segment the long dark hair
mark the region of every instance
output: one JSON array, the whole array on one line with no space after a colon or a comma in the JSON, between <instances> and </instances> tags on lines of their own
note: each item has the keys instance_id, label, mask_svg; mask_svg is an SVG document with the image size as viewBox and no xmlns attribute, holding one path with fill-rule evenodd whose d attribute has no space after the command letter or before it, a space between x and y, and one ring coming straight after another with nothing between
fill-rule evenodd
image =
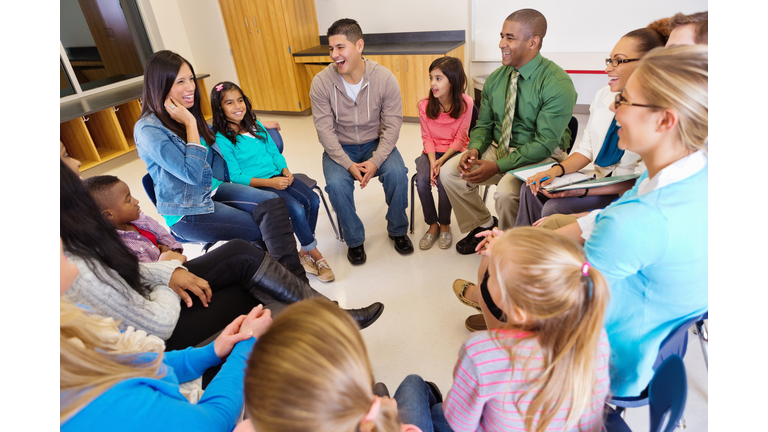
<instances>
[{"instance_id":1,"label":"long dark hair","mask_svg":"<svg viewBox=\"0 0 768 432\"><path fill-rule=\"evenodd\" d=\"M438 58L432 62L429 68L430 73L436 68L441 70L448 80L451 86L451 100L452 108L449 114L451 118L458 119L467 108L463 98L463 95L466 89L467 80L462 63L458 58L446 56ZM439 102L430 90L428 97L426 112L427 117L431 119L437 119L441 112L441 107Z\"/></svg>"},{"instance_id":2,"label":"long dark hair","mask_svg":"<svg viewBox=\"0 0 768 432\"><path fill-rule=\"evenodd\" d=\"M148 59L145 66L144 83L142 97L142 105L141 118L153 113L161 121L164 126L187 142L186 130L184 126L171 118L164 106L164 102L170 91L180 70L182 64L186 63L194 78L195 73L191 64L178 54L168 50L164 50L153 53ZM212 145L215 139L208 125L205 121L200 105L200 93L197 81L193 78L195 83L194 104L190 111L194 116L197 122L197 128L200 136L208 145Z\"/></svg>"},{"instance_id":3,"label":"long dark hair","mask_svg":"<svg viewBox=\"0 0 768 432\"><path fill-rule=\"evenodd\" d=\"M150 289L141 282L138 258L132 254L122 241L113 225L103 215L80 179L60 160L60 236L65 250L83 259L101 282L124 294L120 286L99 270L99 264L114 270L129 286L145 298L149 298Z\"/></svg>"},{"instance_id":4,"label":"long dark hair","mask_svg":"<svg viewBox=\"0 0 768 432\"><path fill-rule=\"evenodd\" d=\"M267 138L267 131L256 122L256 117L252 110L252 106L249 99L237 85L229 81L221 82L214 86L210 98L213 117L213 129L214 133L220 133L229 139L235 145L237 145L236 141L239 134L229 127L230 122L227 118L221 106L224 94L229 91L234 90L238 91L242 96L246 107L244 117L238 126L242 130L250 132L259 139L265 141Z\"/></svg>"}]
</instances>

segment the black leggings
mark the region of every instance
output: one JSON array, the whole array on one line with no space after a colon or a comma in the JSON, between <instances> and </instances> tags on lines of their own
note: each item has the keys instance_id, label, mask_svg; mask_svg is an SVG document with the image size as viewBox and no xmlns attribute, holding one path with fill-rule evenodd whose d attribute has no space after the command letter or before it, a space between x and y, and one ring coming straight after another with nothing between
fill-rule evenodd
<instances>
[{"instance_id":1,"label":"black leggings","mask_svg":"<svg viewBox=\"0 0 768 432\"><path fill-rule=\"evenodd\" d=\"M276 302L266 294L255 297L244 289L259 268L264 258L265 252L246 241L238 239L229 242L199 257L185 262L185 267L192 273L208 281L213 294L207 309L196 295L189 293L194 305L189 309L182 301L180 316L172 335L166 342L166 350L177 350L197 345L223 329L240 315L246 314L259 304L265 304L265 307L274 306Z\"/></svg>"}]
</instances>

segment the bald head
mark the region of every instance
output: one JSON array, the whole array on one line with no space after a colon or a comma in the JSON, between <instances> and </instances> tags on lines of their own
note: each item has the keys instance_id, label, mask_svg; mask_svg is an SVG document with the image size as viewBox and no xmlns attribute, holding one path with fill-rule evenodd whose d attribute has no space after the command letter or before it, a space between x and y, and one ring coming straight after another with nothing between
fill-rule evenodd
<instances>
[{"instance_id":1,"label":"bald head","mask_svg":"<svg viewBox=\"0 0 768 432\"><path fill-rule=\"evenodd\" d=\"M547 30L547 22L545 17L539 11L532 9L521 9L514 12L507 17L505 21L516 22L521 25L521 29L526 40L537 36L539 40L538 47L540 51L542 42Z\"/></svg>"}]
</instances>

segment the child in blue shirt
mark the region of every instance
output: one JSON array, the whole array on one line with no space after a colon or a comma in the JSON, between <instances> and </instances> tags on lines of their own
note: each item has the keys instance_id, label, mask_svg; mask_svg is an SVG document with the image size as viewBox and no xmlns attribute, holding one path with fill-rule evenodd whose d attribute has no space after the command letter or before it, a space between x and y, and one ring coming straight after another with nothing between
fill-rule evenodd
<instances>
[{"instance_id":1,"label":"child in blue shirt","mask_svg":"<svg viewBox=\"0 0 768 432\"><path fill-rule=\"evenodd\" d=\"M319 197L301 181L296 181L288 169L285 159L267 132L263 124L253 115L250 101L236 84L229 82L222 82L213 87L211 94L211 103L213 115L213 128L216 133L216 142L220 147L228 168L232 182L270 191L276 193L285 199L294 231L302 246L302 250L299 254L304 268L308 273L317 275L318 279L324 282L332 281L335 277L329 265L317 248L315 234L319 205Z\"/></svg>"}]
</instances>

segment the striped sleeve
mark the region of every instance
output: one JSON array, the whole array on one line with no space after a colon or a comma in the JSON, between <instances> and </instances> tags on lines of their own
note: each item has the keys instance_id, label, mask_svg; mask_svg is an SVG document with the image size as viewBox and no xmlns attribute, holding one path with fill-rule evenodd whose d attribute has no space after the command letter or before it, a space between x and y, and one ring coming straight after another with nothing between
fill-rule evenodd
<instances>
[{"instance_id":1,"label":"striped sleeve","mask_svg":"<svg viewBox=\"0 0 768 432\"><path fill-rule=\"evenodd\" d=\"M460 350L459 359L454 371L454 383L447 396L443 407L446 419L454 431L474 431L479 430L485 398L480 395L481 377L472 358L467 352L465 343Z\"/></svg>"}]
</instances>

